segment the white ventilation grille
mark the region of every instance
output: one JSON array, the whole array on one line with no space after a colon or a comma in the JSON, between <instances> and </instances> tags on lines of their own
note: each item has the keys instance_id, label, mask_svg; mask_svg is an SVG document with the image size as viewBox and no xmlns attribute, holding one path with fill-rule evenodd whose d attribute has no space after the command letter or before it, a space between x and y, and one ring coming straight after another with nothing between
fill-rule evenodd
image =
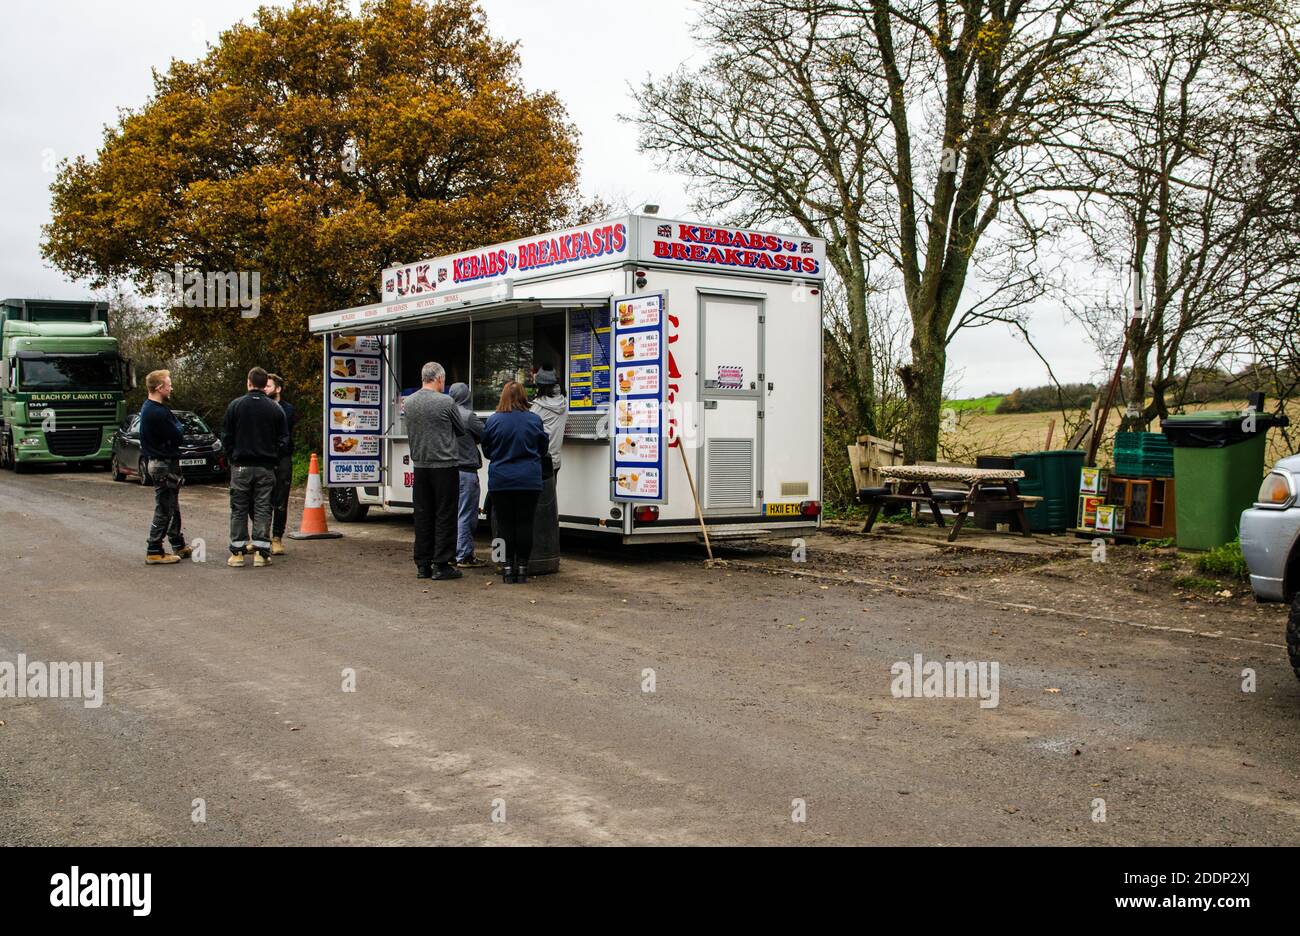
<instances>
[{"instance_id":1,"label":"white ventilation grille","mask_svg":"<svg viewBox=\"0 0 1300 936\"><path fill-rule=\"evenodd\" d=\"M750 439L710 439L706 447L706 507L710 509L719 508L752 508L754 504L754 441Z\"/></svg>"}]
</instances>

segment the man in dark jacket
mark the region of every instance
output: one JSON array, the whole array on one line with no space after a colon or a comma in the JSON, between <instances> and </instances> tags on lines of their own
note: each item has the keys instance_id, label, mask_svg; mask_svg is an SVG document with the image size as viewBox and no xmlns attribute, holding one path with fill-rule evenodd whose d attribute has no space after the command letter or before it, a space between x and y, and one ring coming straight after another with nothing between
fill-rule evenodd
<instances>
[{"instance_id":1,"label":"man in dark jacket","mask_svg":"<svg viewBox=\"0 0 1300 936\"><path fill-rule=\"evenodd\" d=\"M140 446L147 463L146 469L155 487L155 509L147 543L146 563L151 565L174 564L192 555L192 549L185 543L179 506L179 490L182 480L179 463L183 426L166 404L173 390L169 370L158 370L148 374L145 381L148 397L140 411ZM173 555L166 554L163 545L164 536L171 542Z\"/></svg>"},{"instance_id":2,"label":"man in dark jacket","mask_svg":"<svg viewBox=\"0 0 1300 936\"><path fill-rule=\"evenodd\" d=\"M448 394L458 406L466 432L458 438L459 454L459 476L456 563L459 568L477 568L486 564L474 555L474 534L478 520L481 497L479 472L482 462L478 444L481 440L484 427L483 422L470 407L470 389L466 383L456 383L449 387Z\"/></svg>"},{"instance_id":3,"label":"man in dark jacket","mask_svg":"<svg viewBox=\"0 0 1300 936\"><path fill-rule=\"evenodd\" d=\"M249 541L248 518L251 503L254 520L251 541L256 551L254 566L261 567L270 564L272 509L276 467L281 457L289 452L289 431L284 410L266 395L267 371L255 366L247 376L247 394L231 402L226 412L222 435L223 446L231 465L230 496L230 556L227 565L240 568L244 563L244 550Z\"/></svg>"},{"instance_id":4,"label":"man in dark jacket","mask_svg":"<svg viewBox=\"0 0 1300 936\"><path fill-rule=\"evenodd\" d=\"M466 432L459 408L445 392L445 369L435 361L424 364L421 373L422 389L406 399L404 409L413 473L413 501L415 534L414 559L417 566L417 577L422 579L449 580L462 577L462 573L454 567L457 527L456 523L460 456L458 440Z\"/></svg>"},{"instance_id":5,"label":"man in dark jacket","mask_svg":"<svg viewBox=\"0 0 1300 936\"><path fill-rule=\"evenodd\" d=\"M287 526L288 508L293 470L293 436L297 420L295 408L283 398L284 383L283 378L276 374L268 374L268 396L280 405L286 416L290 441L289 451L281 457L276 469L276 487L273 499L273 507L272 546L271 551L272 555L283 555L284 551L282 540Z\"/></svg>"}]
</instances>

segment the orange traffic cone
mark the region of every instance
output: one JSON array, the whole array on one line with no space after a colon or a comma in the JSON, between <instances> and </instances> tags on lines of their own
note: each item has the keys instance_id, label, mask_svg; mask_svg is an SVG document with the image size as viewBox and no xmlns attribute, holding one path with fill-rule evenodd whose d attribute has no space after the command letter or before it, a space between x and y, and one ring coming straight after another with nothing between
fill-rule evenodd
<instances>
[{"instance_id":1,"label":"orange traffic cone","mask_svg":"<svg viewBox=\"0 0 1300 936\"><path fill-rule=\"evenodd\" d=\"M299 531L288 535L294 540L337 538L343 537L341 533L328 531L322 493L322 488L317 455L313 453L311 458L303 513Z\"/></svg>"}]
</instances>

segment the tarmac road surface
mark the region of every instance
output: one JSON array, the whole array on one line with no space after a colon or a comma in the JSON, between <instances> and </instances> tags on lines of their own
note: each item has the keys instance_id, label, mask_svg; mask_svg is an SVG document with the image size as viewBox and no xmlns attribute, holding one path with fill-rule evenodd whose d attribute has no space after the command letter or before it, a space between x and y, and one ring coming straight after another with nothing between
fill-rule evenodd
<instances>
[{"instance_id":1,"label":"tarmac road surface","mask_svg":"<svg viewBox=\"0 0 1300 936\"><path fill-rule=\"evenodd\" d=\"M416 582L410 557L410 520L385 517L345 527L343 540L287 544L291 554L268 569L225 568L226 497L221 487L186 487L181 493L187 533L206 540L208 561L153 569L142 562L153 492L88 472L0 475L0 661L103 661L104 703L93 709L77 699L0 698L0 844L1163 844L1300 844L1300 686L1286 664L1279 634L1223 639L1123 626L1109 618L1089 626L1075 614L1015 609L828 577L792 576L780 557L705 570L695 549L566 551L561 574L508 587L484 569L451 583ZM997 699L893 697L891 666L925 660L998 663ZM1247 668L1256 673L1255 692L1241 691Z\"/></svg>"}]
</instances>

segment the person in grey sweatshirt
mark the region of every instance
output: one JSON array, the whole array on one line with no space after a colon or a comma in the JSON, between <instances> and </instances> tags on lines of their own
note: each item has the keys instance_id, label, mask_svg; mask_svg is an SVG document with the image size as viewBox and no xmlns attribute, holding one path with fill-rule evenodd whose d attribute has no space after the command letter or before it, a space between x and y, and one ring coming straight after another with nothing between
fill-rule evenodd
<instances>
[{"instance_id":1,"label":"person in grey sweatshirt","mask_svg":"<svg viewBox=\"0 0 1300 936\"><path fill-rule=\"evenodd\" d=\"M413 499L415 532L414 555L418 578L442 580L460 578L462 574L452 564L455 551L460 452L459 439L467 432L460 410L452 398L444 393L445 371L439 363L425 363L421 371L422 389L405 400L405 416L413 473Z\"/></svg>"},{"instance_id":2,"label":"person in grey sweatshirt","mask_svg":"<svg viewBox=\"0 0 1300 936\"><path fill-rule=\"evenodd\" d=\"M548 364L543 364L534 377L537 394L531 405L532 411L539 414L548 437L548 444L552 473L558 474L561 464L561 448L563 443L568 411L567 401L559 384L555 370Z\"/></svg>"},{"instance_id":3,"label":"person in grey sweatshirt","mask_svg":"<svg viewBox=\"0 0 1300 936\"><path fill-rule=\"evenodd\" d=\"M479 447L485 425L470 407L470 389L466 383L456 383L449 388L448 394L457 405L466 431L458 440L459 450L459 476L456 563L459 568L482 567L485 563L474 555L474 533L477 525L481 497L479 473L482 463Z\"/></svg>"}]
</instances>

